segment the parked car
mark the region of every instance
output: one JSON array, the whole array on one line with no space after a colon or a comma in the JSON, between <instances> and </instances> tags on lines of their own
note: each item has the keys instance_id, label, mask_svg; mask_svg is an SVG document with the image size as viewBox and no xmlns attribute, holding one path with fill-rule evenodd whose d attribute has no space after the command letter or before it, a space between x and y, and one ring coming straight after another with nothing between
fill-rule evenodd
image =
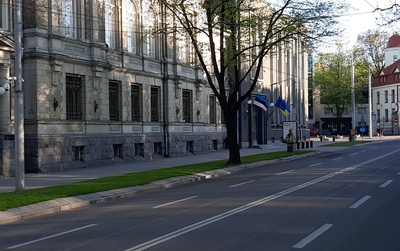
<instances>
[{"instance_id":1,"label":"parked car","mask_svg":"<svg viewBox=\"0 0 400 251\"><path fill-rule=\"evenodd\" d=\"M320 132L318 128L314 128L310 129L310 135L312 136L316 136L320 135Z\"/></svg>"}]
</instances>

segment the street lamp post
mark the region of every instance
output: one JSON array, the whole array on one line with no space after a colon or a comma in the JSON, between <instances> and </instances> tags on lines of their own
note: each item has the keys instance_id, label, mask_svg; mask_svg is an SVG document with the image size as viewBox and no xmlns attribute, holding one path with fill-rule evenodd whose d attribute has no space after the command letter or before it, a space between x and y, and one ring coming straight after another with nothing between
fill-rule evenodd
<instances>
[{"instance_id":1,"label":"street lamp post","mask_svg":"<svg viewBox=\"0 0 400 251\"><path fill-rule=\"evenodd\" d=\"M14 64L15 78L14 109L14 114L15 118L14 122L15 134L15 153L14 157L15 179L15 187L16 191L21 191L25 189L25 173L24 138L24 103L22 81L23 83L22 74L22 0L15 0L14 23L14 29L15 57Z\"/></svg>"}]
</instances>

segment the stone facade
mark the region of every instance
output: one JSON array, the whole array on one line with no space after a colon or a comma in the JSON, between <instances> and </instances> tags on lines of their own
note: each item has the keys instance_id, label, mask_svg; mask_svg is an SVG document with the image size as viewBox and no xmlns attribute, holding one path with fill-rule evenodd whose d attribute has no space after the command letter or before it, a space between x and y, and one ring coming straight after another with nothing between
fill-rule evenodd
<instances>
[{"instance_id":1,"label":"stone facade","mask_svg":"<svg viewBox=\"0 0 400 251\"><path fill-rule=\"evenodd\" d=\"M225 148L226 130L217 99L205 80L203 71L198 67L189 43L182 41L183 36L173 32L165 34L156 31L163 22L159 14L162 8L149 0L140 1L132 0L25 0L24 4L23 23L23 64L25 119L25 168L27 172L50 172L118 162L134 162L139 159L148 159L196 154ZM238 122L239 142L242 147L255 144L264 144L272 137L266 133L271 128L270 124L278 124L286 120L298 120L300 126L307 122L307 59L303 44L298 41L282 46L282 52L265 59L263 75L251 96L262 95L274 103L279 96L289 101L294 109L287 118L276 112L268 122L269 112L243 104L238 111ZM13 176L12 163L13 137L13 96L11 91L6 95L0 96L0 135L8 140L0 140L0 175ZM13 76L9 53L0 55L0 86L2 86L2 76ZM244 83L243 88L248 89L248 84ZM8 44L11 52L14 45Z\"/></svg>"},{"instance_id":2,"label":"stone facade","mask_svg":"<svg viewBox=\"0 0 400 251\"><path fill-rule=\"evenodd\" d=\"M205 84L201 70L181 63L174 52L172 58L166 58L159 50L152 56L144 55L145 48L138 48L136 53L128 51L123 23L123 11L117 8L119 22L114 28L121 31L120 36L116 36L119 40L108 45L106 41L105 18L106 2L118 5L128 1L24 1L31 11L24 13L24 47L23 70L25 101L25 164L27 172L50 172L118 162L133 162L139 159L146 159L202 153L224 147L225 127L221 122L221 112L217 111L218 120L212 124L209 123L209 97L213 93ZM81 80L81 95L78 102L81 107L82 117L78 119L68 119L69 95L66 90L68 76ZM140 85L141 102L140 119L134 122L132 118L132 100L131 91L132 85ZM111 119L110 110L110 102L116 102L110 98L110 82L117 83L118 119ZM2 141L3 152L1 166L4 176L13 176L4 158L11 158L9 147L13 145L11 141ZM182 94L185 91L190 94L189 122L184 120ZM72 16L73 21L66 19L66 5L71 3L80 17ZM153 41L161 51L162 38L157 35ZM1 123L12 125L11 118ZM75 34L69 36L67 29L74 30ZM65 24L69 22L77 27L69 27ZM157 97L153 96L152 90L157 90ZM12 133L11 125L5 133ZM0 109L10 109L2 105Z\"/></svg>"}]
</instances>

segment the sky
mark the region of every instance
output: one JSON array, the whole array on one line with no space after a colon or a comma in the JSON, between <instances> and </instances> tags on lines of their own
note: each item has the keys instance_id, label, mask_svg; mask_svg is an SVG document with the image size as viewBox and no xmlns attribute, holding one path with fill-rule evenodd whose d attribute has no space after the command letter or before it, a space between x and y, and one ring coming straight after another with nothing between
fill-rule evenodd
<instances>
[{"instance_id":1,"label":"sky","mask_svg":"<svg viewBox=\"0 0 400 251\"><path fill-rule=\"evenodd\" d=\"M345 41L350 48L354 46L357 40L357 36L361 33L371 29L379 28L376 23L376 18L380 17L385 12L373 11L378 7L383 9L391 6L394 4L400 4L400 0L347 0L352 6L352 10L349 10L349 15L341 18L342 27L346 29L343 37ZM392 29L388 28L389 34L399 29Z\"/></svg>"}]
</instances>

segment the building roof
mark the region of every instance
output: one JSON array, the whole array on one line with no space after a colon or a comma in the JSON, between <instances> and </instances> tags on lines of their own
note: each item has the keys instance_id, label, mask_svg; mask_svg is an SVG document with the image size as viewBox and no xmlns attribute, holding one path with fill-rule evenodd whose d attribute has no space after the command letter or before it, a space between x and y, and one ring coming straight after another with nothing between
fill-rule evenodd
<instances>
[{"instance_id":1,"label":"building roof","mask_svg":"<svg viewBox=\"0 0 400 251\"><path fill-rule=\"evenodd\" d=\"M391 36L388 42L387 47L387 48L400 47L400 34L395 34Z\"/></svg>"},{"instance_id":2,"label":"building roof","mask_svg":"<svg viewBox=\"0 0 400 251\"><path fill-rule=\"evenodd\" d=\"M382 69L377 76L374 77L372 85L373 87L384 86L394 84L399 84L400 82L400 59L395 62L389 66Z\"/></svg>"}]
</instances>

